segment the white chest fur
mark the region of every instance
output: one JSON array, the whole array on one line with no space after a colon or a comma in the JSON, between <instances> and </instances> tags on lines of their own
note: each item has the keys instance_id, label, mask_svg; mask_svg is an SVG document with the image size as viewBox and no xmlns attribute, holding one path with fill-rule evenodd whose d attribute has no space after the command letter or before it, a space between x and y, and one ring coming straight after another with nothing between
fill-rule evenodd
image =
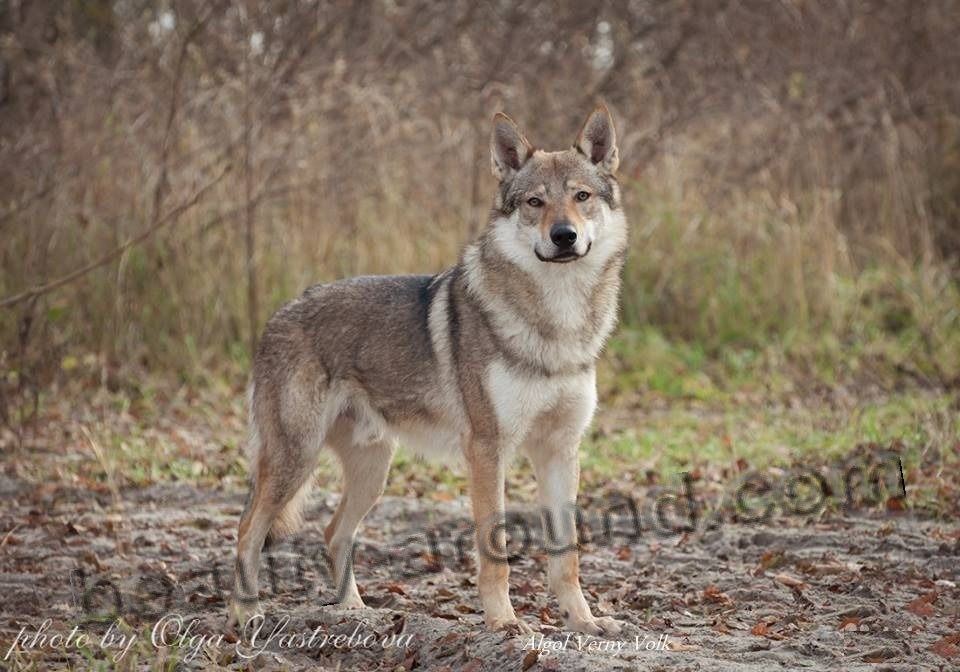
<instances>
[{"instance_id":1,"label":"white chest fur","mask_svg":"<svg viewBox=\"0 0 960 672\"><path fill-rule=\"evenodd\" d=\"M562 421L570 435L577 437L590 420L596 405L595 373L591 370L570 375L546 377L529 375L511 367L500 360L496 360L487 367L487 388L497 419L499 429L507 448L511 451L521 444L544 414L555 408L563 407Z\"/></svg>"}]
</instances>

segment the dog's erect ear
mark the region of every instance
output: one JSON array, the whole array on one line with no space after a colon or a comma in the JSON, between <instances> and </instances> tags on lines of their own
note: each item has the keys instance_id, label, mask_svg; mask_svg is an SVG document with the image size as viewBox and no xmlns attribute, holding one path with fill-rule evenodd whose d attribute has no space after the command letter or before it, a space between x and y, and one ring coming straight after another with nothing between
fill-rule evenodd
<instances>
[{"instance_id":1,"label":"dog's erect ear","mask_svg":"<svg viewBox=\"0 0 960 672\"><path fill-rule=\"evenodd\" d=\"M510 117L502 113L497 113L494 118L493 129L491 137L491 153L493 174L501 182L508 180L521 168L533 152L533 148Z\"/></svg>"},{"instance_id":2,"label":"dog's erect ear","mask_svg":"<svg viewBox=\"0 0 960 672\"><path fill-rule=\"evenodd\" d=\"M607 173L612 174L616 172L619 162L619 157L614 126L609 110L601 103L593 110L584 123L577 137L574 147L591 161Z\"/></svg>"}]
</instances>

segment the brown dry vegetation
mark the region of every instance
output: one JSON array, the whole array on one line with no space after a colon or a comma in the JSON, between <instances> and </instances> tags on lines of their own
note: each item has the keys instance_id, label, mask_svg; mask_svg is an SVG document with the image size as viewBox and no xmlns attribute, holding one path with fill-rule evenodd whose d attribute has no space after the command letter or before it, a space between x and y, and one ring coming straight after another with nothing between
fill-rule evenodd
<instances>
[{"instance_id":1,"label":"brown dry vegetation","mask_svg":"<svg viewBox=\"0 0 960 672\"><path fill-rule=\"evenodd\" d=\"M493 186L488 167L487 142L490 114L504 108L521 121L537 145L567 145L583 112L598 98L607 99L619 123L625 191L634 231L623 308L635 360L651 338L691 345L707 361L737 353L775 368L818 374L859 361L940 385L959 374L957 259L960 249L960 56L960 14L951 2L716 2L544 3L290 2L8 2L0 5L0 256L0 337L6 418L15 392L43 388L83 361L93 383L136 386L136 372L175 372L187 378L228 361L244 363L249 341L273 308L311 283L357 273L433 271L453 263L459 246L483 225Z\"/></svg>"}]
</instances>

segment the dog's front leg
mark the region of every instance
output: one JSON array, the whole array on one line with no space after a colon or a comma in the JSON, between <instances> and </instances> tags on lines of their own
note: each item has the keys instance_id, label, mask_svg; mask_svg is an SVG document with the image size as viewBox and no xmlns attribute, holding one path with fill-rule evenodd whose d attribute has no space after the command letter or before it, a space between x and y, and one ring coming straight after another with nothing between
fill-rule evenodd
<instances>
[{"instance_id":1,"label":"dog's front leg","mask_svg":"<svg viewBox=\"0 0 960 672\"><path fill-rule=\"evenodd\" d=\"M470 493L472 502L478 560L478 588L486 625L491 629L498 629L515 624L523 631L529 631L528 627L518 620L510 602L508 586L509 574L505 536L505 510L504 495L505 461L502 452L494 441L482 441L474 438L465 442L465 455L467 459Z\"/></svg>"},{"instance_id":2,"label":"dog's front leg","mask_svg":"<svg viewBox=\"0 0 960 672\"><path fill-rule=\"evenodd\" d=\"M526 447L536 475L544 532L544 541L548 556L548 582L558 601L561 614L568 629L593 635L605 634L611 635L620 633L620 623L609 617L594 617L584 597L579 580L579 558L575 508L579 479L579 465L578 442L570 440L569 433L552 432L542 440L532 442Z\"/></svg>"}]
</instances>

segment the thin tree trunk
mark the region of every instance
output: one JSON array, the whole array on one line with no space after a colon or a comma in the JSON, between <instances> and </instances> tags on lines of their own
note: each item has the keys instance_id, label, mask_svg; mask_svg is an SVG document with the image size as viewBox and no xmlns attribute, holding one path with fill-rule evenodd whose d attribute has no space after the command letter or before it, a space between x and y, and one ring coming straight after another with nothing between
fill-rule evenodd
<instances>
[{"instance_id":1,"label":"thin tree trunk","mask_svg":"<svg viewBox=\"0 0 960 672\"><path fill-rule=\"evenodd\" d=\"M485 155L488 148L488 136L475 121L473 127L473 146L471 167L470 190L469 202L470 210L467 214L467 220L469 224L469 239L474 240L484 226L487 215L481 204L481 175L485 166Z\"/></svg>"},{"instance_id":2,"label":"thin tree trunk","mask_svg":"<svg viewBox=\"0 0 960 672\"><path fill-rule=\"evenodd\" d=\"M244 114L244 180L245 202L245 240L249 343L251 361L255 355L257 346L258 327L258 300L256 270L254 257L255 253L255 215L256 203L253 193L253 137L251 103L250 57L248 52L245 59Z\"/></svg>"}]
</instances>

